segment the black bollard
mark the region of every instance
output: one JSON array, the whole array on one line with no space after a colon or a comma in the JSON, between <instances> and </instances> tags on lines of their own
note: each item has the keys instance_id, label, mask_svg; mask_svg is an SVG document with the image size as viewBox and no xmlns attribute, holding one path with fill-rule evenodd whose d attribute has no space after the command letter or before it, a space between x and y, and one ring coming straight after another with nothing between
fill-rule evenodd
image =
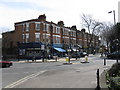
<instances>
[{"instance_id":1,"label":"black bollard","mask_svg":"<svg viewBox=\"0 0 120 90\"><path fill-rule=\"evenodd\" d=\"M116 63L118 63L118 57L116 60Z\"/></svg>"},{"instance_id":2,"label":"black bollard","mask_svg":"<svg viewBox=\"0 0 120 90\"><path fill-rule=\"evenodd\" d=\"M104 58L104 65L106 65L106 58Z\"/></svg>"},{"instance_id":3,"label":"black bollard","mask_svg":"<svg viewBox=\"0 0 120 90\"><path fill-rule=\"evenodd\" d=\"M97 76L97 85L96 90L102 90L100 88L99 77L99 69L97 69L97 74L96 72Z\"/></svg>"}]
</instances>

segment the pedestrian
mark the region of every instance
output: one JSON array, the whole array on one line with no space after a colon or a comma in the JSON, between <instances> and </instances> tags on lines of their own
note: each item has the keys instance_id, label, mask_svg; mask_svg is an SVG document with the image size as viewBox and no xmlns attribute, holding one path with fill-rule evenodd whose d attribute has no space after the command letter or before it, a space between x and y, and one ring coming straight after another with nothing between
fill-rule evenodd
<instances>
[{"instance_id":1,"label":"pedestrian","mask_svg":"<svg viewBox=\"0 0 120 90\"><path fill-rule=\"evenodd\" d=\"M33 56L32 61L33 63L35 59L35 56Z\"/></svg>"},{"instance_id":2,"label":"pedestrian","mask_svg":"<svg viewBox=\"0 0 120 90\"><path fill-rule=\"evenodd\" d=\"M51 58L51 55L48 56L50 61Z\"/></svg>"}]
</instances>

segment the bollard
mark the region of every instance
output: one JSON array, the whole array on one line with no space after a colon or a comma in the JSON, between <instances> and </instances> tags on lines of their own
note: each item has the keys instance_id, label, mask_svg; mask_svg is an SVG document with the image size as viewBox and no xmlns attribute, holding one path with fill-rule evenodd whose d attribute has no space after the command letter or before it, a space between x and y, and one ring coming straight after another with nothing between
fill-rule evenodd
<instances>
[{"instance_id":1,"label":"bollard","mask_svg":"<svg viewBox=\"0 0 120 90\"><path fill-rule=\"evenodd\" d=\"M44 62L44 55L42 58L42 62Z\"/></svg>"},{"instance_id":2,"label":"bollard","mask_svg":"<svg viewBox=\"0 0 120 90\"><path fill-rule=\"evenodd\" d=\"M116 63L118 63L118 57L116 60Z\"/></svg>"},{"instance_id":3,"label":"bollard","mask_svg":"<svg viewBox=\"0 0 120 90\"><path fill-rule=\"evenodd\" d=\"M104 58L104 65L106 65L106 58Z\"/></svg>"},{"instance_id":4,"label":"bollard","mask_svg":"<svg viewBox=\"0 0 120 90\"><path fill-rule=\"evenodd\" d=\"M100 89L99 78L99 69L97 69L97 74L96 72L97 76L97 85L96 90L102 90Z\"/></svg>"},{"instance_id":5,"label":"bollard","mask_svg":"<svg viewBox=\"0 0 120 90\"><path fill-rule=\"evenodd\" d=\"M57 55L55 58L55 59L57 63Z\"/></svg>"},{"instance_id":6,"label":"bollard","mask_svg":"<svg viewBox=\"0 0 120 90\"><path fill-rule=\"evenodd\" d=\"M69 61L69 57L66 57L66 63L70 62Z\"/></svg>"},{"instance_id":7,"label":"bollard","mask_svg":"<svg viewBox=\"0 0 120 90\"><path fill-rule=\"evenodd\" d=\"M89 57L85 56L85 62L88 62L88 58Z\"/></svg>"},{"instance_id":8,"label":"bollard","mask_svg":"<svg viewBox=\"0 0 120 90\"><path fill-rule=\"evenodd\" d=\"M70 57L66 57L66 63L62 63L65 65L71 65L72 63L70 61Z\"/></svg>"}]
</instances>

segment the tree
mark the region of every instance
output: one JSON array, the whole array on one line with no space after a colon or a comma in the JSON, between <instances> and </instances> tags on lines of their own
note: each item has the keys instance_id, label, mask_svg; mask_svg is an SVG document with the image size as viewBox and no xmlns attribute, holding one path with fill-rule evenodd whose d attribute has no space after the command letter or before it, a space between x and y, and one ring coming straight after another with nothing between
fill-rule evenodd
<instances>
[{"instance_id":1,"label":"tree","mask_svg":"<svg viewBox=\"0 0 120 90\"><path fill-rule=\"evenodd\" d=\"M102 40L106 41L107 47L111 48L110 49L110 52L116 51L117 49L120 50L120 47L119 49L117 45L116 47L116 39L118 44L120 43L120 23L117 23L117 24L113 26L112 24L104 24L104 27L102 31L100 37L101 35ZM120 46L120 45L119 44L119 46Z\"/></svg>"},{"instance_id":2,"label":"tree","mask_svg":"<svg viewBox=\"0 0 120 90\"><path fill-rule=\"evenodd\" d=\"M87 28L89 34L91 34L89 38L90 38L90 41L88 43L88 48L91 48L92 46L93 36L95 35L99 35L100 31L103 26L103 23L100 22L95 20L96 19L93 19L91 15L88 15L82 14L81 19L82 17L82 25Z\"/></svg>"},{"instance_id":3,"label":"tree","mask_svg":"<svg viewBox=\"0 0 120 90\"><path fill-rule=\"evenodd\" d=\"M100 34L100 37L102 42L105 42L106 46L107 44L107 49L109 49L109 47L110 41L109 43L110 39L113 39L109 36L114 32L111 32L111 30L113 26L111 23L104 22L106 23L103 23Z\"/></svg>"},{"instance_id":4,"label":"tree","mask_svg":"<svg viewBox=\"0 0 120 90\"><path fill-rule=\"evenodd\" d=\"M116 23L118 24L114 25L110 32L112 32L108 38L109 38L110 45L111 49L111 52L115 51L120 50L120 23Z\"/></svg>"}]
</instances>

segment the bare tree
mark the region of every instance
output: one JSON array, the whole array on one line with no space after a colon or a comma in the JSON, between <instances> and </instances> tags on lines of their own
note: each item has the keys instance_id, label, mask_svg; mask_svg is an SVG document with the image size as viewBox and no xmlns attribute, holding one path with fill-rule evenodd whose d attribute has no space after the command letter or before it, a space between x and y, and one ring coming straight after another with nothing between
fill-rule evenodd
<instances>
[{"instance_id":1,"label":"bare tree","mask_svg":"<svg viewBox=\"0 0 120 90\"><path fill-rule=\"evenodd\" d=\"M82 25L88 29L89 34L98 34L100 32L98 30L100 29L103 24L103 23L100 22L94 19L93 19L91 15L88 15L82 14L81 19L82 17Z\"/></svg>"},{"instance_id":2,"label":"bare tree","mask_svg":"<svg viewBox=\"0 0 120 90\"><path fill-rule=\"evenodd\" d=\"M90 41L88 43L88 47L89 49L92 45L93 37L95 35L99 35L100 31L102 27L103 23L100 22L95 20L96 19L93 19L91 15L88 15L82 14L81 19L82 17L82 25L87 28L89 34L91 34L89 38L90 38Z\"/></svg>"}]
</instances>

